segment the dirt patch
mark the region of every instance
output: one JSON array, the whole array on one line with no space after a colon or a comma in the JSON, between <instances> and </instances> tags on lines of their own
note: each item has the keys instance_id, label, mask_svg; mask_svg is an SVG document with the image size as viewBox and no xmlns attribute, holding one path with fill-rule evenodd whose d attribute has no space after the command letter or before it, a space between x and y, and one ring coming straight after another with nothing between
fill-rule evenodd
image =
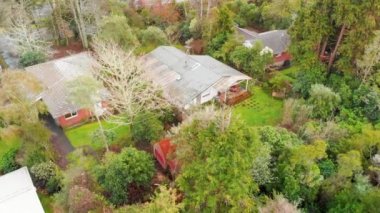
<instances>
[{"instance_id":1,"label":"dirt patch","mask_svg":"<svg viewBox=\"0 0 380 213\"><path fill-rule=\"evenodd\" d=\"M244 29L249 29L247 30L253 31L259 33L265 32L268 31L268 30L262 27L258 26L248 26Z\"/></svg>"},{"instance_id":2,"label":"dirt patch","mask_svg":"<svg viewBox=\"0 0 380 213\"><path fill-rule=\"evenodd\" d=\"M79 41L69 41L69 44L66 46L59 46L57 45L53 46L54 54L53 53L53 58L56 59L68 56L74 54L84 51L84 49L81 42Z\"/></svg>"},{"instance_id":3,"label":"dirt patch","mask_svg":"<svg viewBox=\"0 0 380 213\"><path fill-rule=\"evenodd\" d=\"M193 54L202 54L204 50L204 44L203 40L199 39L195 40L191 43L191 49Z\"/></svg>"}]
</instances>

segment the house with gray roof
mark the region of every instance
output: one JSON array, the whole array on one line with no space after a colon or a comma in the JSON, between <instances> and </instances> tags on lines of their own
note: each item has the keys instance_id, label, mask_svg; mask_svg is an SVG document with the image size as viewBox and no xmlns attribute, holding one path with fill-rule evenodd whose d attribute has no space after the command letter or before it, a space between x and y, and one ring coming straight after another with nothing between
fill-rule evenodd
<instances>
[{"instance_id":1,"label":"house with gray roof","mask_svg":"<svg viewBox=\"0 0 380 213\"><path fill-rule=\"evenodd\" d=\"M252 47L258 42L262 42L263 46L272 52L274 56L274 61L276 65L282 65L286 61L290 61L291 57L288 52L288 48L290 44L290 37L287 32L287 30L274 30L260 33L250 30L242 28L237 27L237 33L243 37L244 41L243 45L248 48Z\"/></svg>"},{"instance_id":2,"label":"house with gray roof","mask_svg":"<svg viewBox=\"0 0 380 213\"><path fill-rule=\"evenodd\" d=\"M0 212L7 213L44 213L44 210L37 194L36 189L34 186L27 167L24 167L19 169L1 176L0 177Z\"/></svg>"},{"instance_id":3,"label":"house with gray roof","mask_svg":"<svg viewBox=\"0 0 380 213\"><path fill-rule=\"evenodd\" d=\"M25 68L26 71L34 75L41 83L43 87L43 91L35 100L41 100L46 104L48 111L58 124L63 127L69 127L83 122L87 120L95 113L102 115L105 111L105 105L104 101L107 95L106 91L102 89L98 92L99 95L98 102L94 108L96 112L93 112L71 101L69 89L67 87L67 83L78 78L80 78L86 75L91 75L92 71L98 67L99 65L89 52L81 52L83 53L76 54L66 57L31 66Z\"/></svg>"},{"instance_id":4,"label":"house with gray roof","mask_svg":"<svg viewBox=\"0 0 380 213\"><path fill-rule=\"evenodd\" d=\"M162 88L165 98L169 100L174 105L182 109L187 109L192 106L202 104L215 99L222 101L227 103L233 99L247 94L248 81L252 78L219 61L207 55L189 55L182 51L174 47L168 46L161 46L141 58L147 79Z\"/></svg>"}]
</instances>

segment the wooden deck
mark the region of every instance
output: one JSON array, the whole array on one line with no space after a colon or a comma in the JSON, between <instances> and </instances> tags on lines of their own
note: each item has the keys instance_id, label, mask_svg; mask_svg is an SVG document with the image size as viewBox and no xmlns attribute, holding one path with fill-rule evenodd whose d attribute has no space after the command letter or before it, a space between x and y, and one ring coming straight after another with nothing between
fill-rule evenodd
<instances>
[{"instance_id":1,"label":"wooden deck","mask_svg":"<svg viewBox=\"0 0 380 213\"><path fill-rule=\"evenodd\" d=\"M241 91L233 92L229 91L227 94L227 97L225 101L225 95L224 93L219 96L219 100L224 103L231 106L239 103L247 99L251 96L251 93L249 91L245 90L239 90Z\"/></svg>"}]
</instances>

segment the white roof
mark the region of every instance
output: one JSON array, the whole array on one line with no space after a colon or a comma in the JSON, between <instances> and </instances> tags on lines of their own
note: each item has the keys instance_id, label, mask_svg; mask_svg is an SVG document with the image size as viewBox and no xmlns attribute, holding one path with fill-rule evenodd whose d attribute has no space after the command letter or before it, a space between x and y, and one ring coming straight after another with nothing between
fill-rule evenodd
<instances>
[{"instance_id":1,"label":"white roof","mask_svg":"<svg viewBox=\"0 0 380 213\"><path fill-rule=\"evenodd\" d=\"M0 212L9 213L44 213L42 205L39 199L29 173L27 167L22 168L2 176L0 176Z\"/></svg>"},{"instance_id":2,"label":"white roof","mask_svg":"<svg viewBox=\"0 0 380 213\"><path fill-rule=\"evenodd\" d=\"M197 97L209 88L213 87L219 91L226 91L231 86L237 82L250 79L252 78L215 59L206 55L189 55L174 47L168 46L161 46L141 58L147 78L162 88L165 97L174 104L180 107L183 107L189 104Z\"/></svg>"}]
</instances>

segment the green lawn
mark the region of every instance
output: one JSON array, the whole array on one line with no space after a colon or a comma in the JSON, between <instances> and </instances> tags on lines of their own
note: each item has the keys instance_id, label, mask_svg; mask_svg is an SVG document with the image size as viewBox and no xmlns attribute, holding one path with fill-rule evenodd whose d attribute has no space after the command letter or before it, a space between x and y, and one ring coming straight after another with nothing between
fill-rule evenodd
<instances>
[{"instance_id":1,"label":"green lawn","mask_svg":"<svg viewBox=\"0 0 380 213\"><path fill-rule=\"evenodd\" d=\"M46 195L39 193L38 194L39 198L44 209L45 213L51 213L55 212L53 210L52 202L53 204L53 197L51 196Z\"/></svg>"},{"instance_id":2,"label":"green lawn","mask_svg":"<svg viewBox=\"0 0 380 213\"><path fill-rule=\"evenodd\" d=\"M301 68L298 66L292 65L292 66L286 69L279 71L281 74L286 75L292 78L295 78L297 74L300 70Z\"/></svg>"},{"instance_id":3,"label":"green lawn","mask_svg":"<svg viewBox=\"0 0 380 213\"><path fill-rule=\"evenodd\" d=\"M250 89L252 96L248 99L238 104L234 108L234 114L239 115L241 119L243 119L247 124L251 126L268 125L276 125L281 121L282 117L283 105L283 101L273 98L260 87L255 86Z\"/></svg>"},{"instance_id":4,"label":"green lawn","mask_svg":"<svg viewBox=\"0 0 380 213\"><path fill-rule=\"evenodd\" d=\"M68 138L71 142L74 147L77 148L83 146L89 145L96 149L104 147L103 146L103 144L99 143L93 143L92 140L92 133L98 129L99 127L97 122L93 122L95 123L90 123L82 125L81 126L65 130L65 133ZM124 139L128 141L129 131L129 126L119 126L119 127L115 124L110 123L103 121L102 122L103 126L105 130L111 130L115 133L116 137L114 141L115 142L117 142Z\"/></svg>"},{"instance_id":5,"label":"green lawn","mask_svg":"<svg viewBox=\"0 0 380 213\"><path fill-rule=\"evenodd\" d=\"M21 141L18 137L14 137L16 138L0 140L0 158L7 152L11 149L13 148L17 148L21 145Z\"/></svg>"}]
</instances>

